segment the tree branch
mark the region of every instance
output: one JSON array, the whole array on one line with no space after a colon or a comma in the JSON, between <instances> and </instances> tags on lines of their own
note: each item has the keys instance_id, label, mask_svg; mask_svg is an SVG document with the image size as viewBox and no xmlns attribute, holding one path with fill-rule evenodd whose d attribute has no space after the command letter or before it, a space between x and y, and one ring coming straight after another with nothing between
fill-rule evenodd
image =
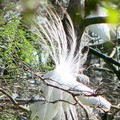
<instances>
[{"instance_id":1,"label":"tree branch","mask_svg":"<svg viewBox=\"0 0 120 120\"><path fill-rule=\"evenodd\" d=\"M114 116L120 111L120 107L118 106L113 106L112 104L112 108L116 109L115 112L113 112L112 116Z\"/></svg>"},{"instance_id":2,"label":"tree branch","mask_svg":"<svg viewBox=\"0 0 120 120\"><path fill-rule=\"evenodd\" d=\"M94 24L107 23L106 19L108 18L106 17L93 17L91 18L84 18L83 21L84 26L86 27L90 25Z\"/></svg>"},{"instance_id":3,"label":"tree branch","mask_svg":"<svg viewBox=\"0 0 120 120\"><path fill-rule=\"evenodd\" d=\"M86 109L83 104L79 101L77 97L74 97L74 99L78 104L84 111L86 116L86 120L90 120L89 117L88 113Z\"/></svg>"},{"instance_id":4,"label":"tree branch","mask_svg":"<svg viewBox=\"0 0 120 120\"><path fill-rule=\"evenodd\" d=\"M120 80L120 71L115 68L114 66L115 64L116 66L120 67L120 63L118 62L114 59L106 55L101 53L90 47L89 48L89 52L103 59L104 59L104 60L110 67L114 73L115 73L119 80ZM114 65L113 65L113 64L114 64Z\"/></svg>"},{"instance_id":5,"label":"tree branch","mask_svg":"<svg viewBox=\"0 0 120 120\"><path fill-rule=\"evenodd\" d=\"M111 63L119 67L120 67L120 63L118 62L114 59L108 56L101 53L90 47L89 48L89 53L93 54L105 60L105 62L106 60L108 64Z\"/></svg>"},{"instance_id":6,"label":"tree branch","mask_svg":"<svg viewBox=\"0 0 120 120\"><path fill-rule=\"evenodd\" d=\"M17 105L22 105L29 104L42 101L46 101L42 99L15 99L14 101L18 102L17 103ZM2 102L6 102L7 103L11 102L11 100L6 98L0 98L0 104Z\"/></svg>"},{"instance_id":7,"label":"tree branch","mask_svg":"<svg viewBox=\"0 0 120 120\"><path fill-rule=\"evenodd\" d=\"M0 92L2 92L4 94L10 99L14 106L18 107L17 108L22 110L28 113L30 111L28 109L20 105L18 105L18 104L6 91L1 88L0 87Z\"/></svg>"}]
</instances>

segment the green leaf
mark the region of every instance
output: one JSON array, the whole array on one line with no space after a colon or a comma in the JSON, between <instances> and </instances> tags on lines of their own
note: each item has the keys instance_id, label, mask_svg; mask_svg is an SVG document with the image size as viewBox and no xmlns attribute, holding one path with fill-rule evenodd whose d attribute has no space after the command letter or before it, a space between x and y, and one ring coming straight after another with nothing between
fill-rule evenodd
<instances>
[{"instance_id":1,"label":"green leaf","mask_svg":"<svg viewBox=\"0 0 120 120\"><path fill-rule=\"evenodd\" d=\"M116 9L111 7L107 7L108 12L108 16L107 19L108 23L115 23L115 24L119 23L119 11Z\"/></svg>"}]
</instances>

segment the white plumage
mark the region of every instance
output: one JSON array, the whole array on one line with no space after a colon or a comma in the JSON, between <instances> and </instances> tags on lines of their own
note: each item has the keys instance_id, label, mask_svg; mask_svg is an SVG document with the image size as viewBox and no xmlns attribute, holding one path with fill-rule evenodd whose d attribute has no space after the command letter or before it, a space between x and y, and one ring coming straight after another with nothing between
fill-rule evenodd
<instances>
[{"instance_id":1,"label":"white plumage","mask_svg":"<svg viewBox=\"0 0 120 120\"><path fill-rule=\"evenodd\" d=\"M40 43L43 47L48 53L55 64L55 68L51 71L47 72L42 78L47 79L47 82L52 85L62 88L66 90L70 90L74 93L79 93L80 95L76 97L78 98L83 105L91 106L100 108L106 111L109 111L111 104L105 99L101 96L94 96L94 90L93 90L84 84L85 82L89 83L89 78L85 75L83 73L83 66L85 62L87 57L87 53L82 53L83 48L88 44L88 40L81 39L81 42L78 49L78 51L76 54L76 48L77 42L74 29L72 22L68 14L66 14L69 22L67 24L67 29L69 33L69 36L66 35L63 25L59 16L52 7L52 10L48 7L43 7L44 11L47 15L48 16L43 16L41 12L39 10L39 17L42 18L42 21L38 19L39 20L35 21L34 33L38 35L40 39ZM36 115L38 116L40 120L51 120L55 117L58 120L65 120L65 116L67 116L68 120L72 120L72 117L77 120L78 120L77 114L75 106L66 102L63 102L49 103L50 101L61 100L68 101L71 103L75 103L73 96L69 93L53 87L43 85L43 89L44 95L47 102L46 103L40 102L35 103L30 106L32 114L31 115L32 120ZM81 82L77 82L77 77L79 78Z\"/></svg>"},{"instance_id":2,"label":"white plumage","mask_svg":"<svg viewBox=\"0 0 120 120\"><path fill-rule=\"evenodd\" d=\"M97 34L103 41L103 43L108 41L111 40L111 36L113 36L114 37L116 33L115 34L115 30L111 27L111 25L107 23L101 23L99 24L93 24L88 26L88 29L93 32ZM87 16L87 18L98 17L107 17L108 16L108 12L107 9L104 8L98 4L97 7L97 11L92 11L90 15Z\"/></svg>"}]
</instances>

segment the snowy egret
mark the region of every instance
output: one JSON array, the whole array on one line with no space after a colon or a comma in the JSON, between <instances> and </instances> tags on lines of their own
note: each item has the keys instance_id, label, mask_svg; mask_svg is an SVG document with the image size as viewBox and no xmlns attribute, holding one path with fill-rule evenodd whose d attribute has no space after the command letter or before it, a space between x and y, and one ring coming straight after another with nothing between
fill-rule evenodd
<instances>
[{"instance_id":1,"label":"snowy egret","mask_svg":"<svg viewBox=\"0 0 120 120\"><path fill-rule=\"evenodd\" d=\"M34 33L39 36L40 40L40 43L43 47L48 53L53 61L54 61L55 67L54 69L44 74L42 78L47 79L47 82L52 85L61 88L62 86L67 90L72 90L73 94L75 92L79 93L79 97L78 95L77 98L81 103L82 104L87 106L91 106L103 109L105 111L109 111L111 106L111 105L106 99L101 96L97 95L92 95L94 94L94 90L88 87L85 83L88 83L89 79L86 75L83 74L83 70L84 70L83 66L86 60L87 56L87 51L86 53L82 53L83 48L88 45L89 40L85 40L84 38L81 38L81 42L79 46L78 52L76 54L76 47L77 45L76 40L77 42L76 37L73 25L71 20L68 14L66 12L66 14L68 21L67 25L67 29L69 32L69 36L67 36L62 23L61 19L57 13L54 9L47 6L43 6L43 9L45 14L43 16L42 10L39 11L39 17L43 19L44 20L41 20L37 19L34 24ZM71 103L75 103L74 97L71 94L60 89L56 89L55 87L47 86L43 85L43 94L47 102L46 103L42 102L37 102L33 104L30 106L31 110L31 119L32 119L36 116L38 116L40 120L53 120L51 119L55 118L58 120L64 120L65 118L65 113L67 117L67 119L72 120L73 117L73 119L78 120L77 112L75 106L66 102L63 102L67 101ZM57 100L63 100L63 101L55 102L54 104L48 101L55 101ZM79 78L79 82L78 83L77 78ZM68 45L69 42L69 47ZM72 117L71 116L72 113Z\"/></svg>"}]
</instances>

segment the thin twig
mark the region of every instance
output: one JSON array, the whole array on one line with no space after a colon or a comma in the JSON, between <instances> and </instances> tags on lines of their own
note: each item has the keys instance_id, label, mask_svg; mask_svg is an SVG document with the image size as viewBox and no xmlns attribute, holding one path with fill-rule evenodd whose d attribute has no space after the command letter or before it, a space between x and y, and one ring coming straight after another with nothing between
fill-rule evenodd
<instances>
[{"instance_id":1,"label":"thin twig","mask_svg":"<svg viewBox=\"0 0 120 120\"><path fill-rule=\"evenodd\" d=\"M86 116L86 120L89 120L89 116L87 111L83 104L79 101L77 97L74 97L74 99L78 104L84 111Z\"/></svg>"},{"instance_id":2,"label":"thin twig","mask_svg":"<svg viewBox=\"0 0 120 120\"><path fill-rule=\"evenodd\" d=\"M40 99L35 100L37 99L24 99L26 100L22 99L15 99L13 100L17 102L17 105L22 105L36 103L34 102L46 101L44 100L42 98ZM11 100L7 98L1 98L0 100L0 104L2 102L6 102L7 103L11 102Z\"/></svg>"},{"instance_id":3,"label":"thin twig","mask_svg":"<svg viewBox=\"0 0 120 120\"><path fill-rule=\"evenodd\" d=\"M20 105L18 105L18 104L6 91L1 88L0 87L0 92L1 92L9 98L13 104L15 106L19 109L20 109L28 113L30 111L28 109Z\"/></svg>"}]
</instances>

